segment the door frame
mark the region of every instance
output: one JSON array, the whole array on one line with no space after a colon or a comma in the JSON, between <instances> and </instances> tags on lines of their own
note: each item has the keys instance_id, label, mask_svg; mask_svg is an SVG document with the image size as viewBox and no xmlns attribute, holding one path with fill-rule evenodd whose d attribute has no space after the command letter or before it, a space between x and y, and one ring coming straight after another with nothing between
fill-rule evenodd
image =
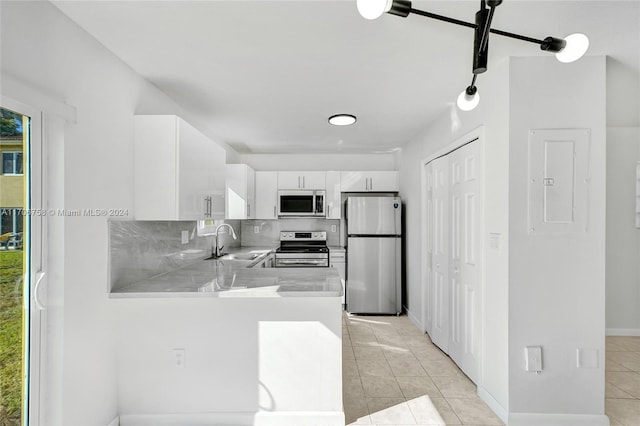
<instances>
[{"instance_id":1,"label":"door frame","mask_svg":"<svg viewBox=\"0 0 640 426\"><path fill-rule=\"evenodd\" d=\"M478 368L477 385L480 386L483 378L482 369L483 340L484 330L484 282L484 202L485 186L485 176L486 172L484 154L485 128L481 125L449 143L433 153L425 157L421 162L421 214L420 218L421 228L421 259L426 259L428 255L429 234L428 229L427 211L428 207L427 192L428 184L427 165L436 159L446 155L469 143L475 142L479 143L479 158L481 165L481 179L480 190L481 196L479 208L479 225L480 229L479 254L479 278L478 317L479 321L478 334ZM427 282L428 269L425 261L421 263L421 285L422 331L429 333L432 325L427 322L427 310L429 306L427 299L431 297L428 293Z\"/></svg>"},{"instance_id":2,"label":"door frame","mask_svg":"<svg viewBox=\"0 0 640 426\"><path fill-rule=\"evenodd\" d=\"M25 424L36 425L40 424L40 411L41 407L45 360L46 324L44 312L44 305L40 303L44 292L38 288L46 288L45 277L43 271L46 271L46 238L47 234L46 223L46 187L44 180L46 173L46 156L43 131L43 112L34 107L2 95L0 106L25 116L29 117L29 146L25 148L25 156L28 166L25 172L25 195L24 208L27 212L29 220L24 225L23 232L29 238L24 238L25 262L23 267L25 271L23 290L23 299L28 300L28 314L23 324L27 332L24 343L23 362L23 379L26 375L25 389L27 397L24 402L22 418Z\"/></svg>"}]
</instances>

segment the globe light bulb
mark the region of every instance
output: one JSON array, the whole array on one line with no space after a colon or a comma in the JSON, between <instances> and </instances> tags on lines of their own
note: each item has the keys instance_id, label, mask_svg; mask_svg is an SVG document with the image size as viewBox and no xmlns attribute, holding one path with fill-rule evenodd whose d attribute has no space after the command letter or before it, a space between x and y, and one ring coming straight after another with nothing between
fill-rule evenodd
<instances>
[{"instance_id":1,"label":"globe light bulb","mask_svg":"<svg viewBox=\"0 0 640 426\"><path fill-rule=\"evenodd\" d=\"M393 0L357 0L357 8L361 16L369 20L373 20L378 18L386 12L390 10Z\"/></svg>"},{"instance_id":2,"label":"globe light bulb","mask_svg":"<svg viewBox=\"0 0 640 426\"><path fill-rule=\"evenodd\" d=\"M586 52L589 46L589 40L586 35L579 33L574 33L564 38L566 45L560 52L556 53L556 57L560 62L567 63L574 62L583 56Z\"/></svg>"},{"instance_id":3,"label":"globe light bulb","mask_svg":"<svg viewBox=\"0 0 640 426\"><path fill-rule=\"evenodd\" d=\"M457 105L460 110L465 111L470 111L477 107L479 103L480 99L479 93L476 91L471 95L467 94L468 89L464 89L460 94L457 99Z\"/></svg>"}]
</instances>

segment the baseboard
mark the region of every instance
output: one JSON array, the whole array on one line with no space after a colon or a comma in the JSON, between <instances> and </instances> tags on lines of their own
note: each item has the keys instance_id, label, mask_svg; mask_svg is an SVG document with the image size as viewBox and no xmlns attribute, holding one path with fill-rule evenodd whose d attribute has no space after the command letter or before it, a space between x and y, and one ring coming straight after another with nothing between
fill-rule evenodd
<instances>
[{"instance_id":1,"label":"baseboard","mask_svg":"<svg viewBox=\"0 0 640 426\"><path fill-rule=\"evenodd\" d=\"M622 328L607 328L606 331L606 336L640 336L640 329Z\"/></svg>"},{"instance_id":2,"label":"baseboard","mask_svg":"<svg viewBox=\"0 0 640 426\"><path fill-rule=\"evenodd\" d=\"M547 414L525 413L510 413L508 417L508 426L610 426L609 418L605 415L591 415L569 414Z\"/></svg>"},{"instance_id":3,"label":"baseboard","mask_svg":"<svg viewBox=\"0 0 640 426\"><path fill-rule=\"evenodd\" d=\"M479 398L483 400L496 415L506 424L508 419L508 411L489 393L482 387L478 386L477 391Z\"/></svg>"},{"instance_id":4,"label":"baseboard","mask_svg":"<svg viewBox=\"0 0 640 426\"><path fill-rule=\"evenodd\" d=\"M109 422L107 426L120 426L120 420L119 416L116 416L113 420Z\"/></svg>"},{"instance_id":5,"label":"baseboard","mask_svg":"<svg viewBox=\"0 0 640 426\"><path fill-rule=\"evenodd\" d=\"M405 306L403 307L407 314L407 316L414 325L419 328L420 331L424 331L425 329L422 324L420 320L412 314L410 310Z\"/></svg>"},{"instance_id":6,"label":"baseboard","mask_svg":"<svg viewBox=\"0 0 640 426\"><path fill-rule=\"evenodd\" d=\"M129 414L120 416L120 426L344 426L345 422L344 412L292 412L283 411L279 412L241 412L182 414Z\"/></svg>"}]
</instances>

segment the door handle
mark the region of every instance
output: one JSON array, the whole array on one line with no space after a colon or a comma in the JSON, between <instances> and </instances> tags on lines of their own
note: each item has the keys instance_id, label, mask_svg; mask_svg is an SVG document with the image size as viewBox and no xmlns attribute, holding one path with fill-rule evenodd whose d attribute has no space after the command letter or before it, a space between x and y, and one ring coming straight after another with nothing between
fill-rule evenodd
<instances>
[{"instance_id":1,"label":"door handle","mask_svg":"<svg viewBox=\"0 0 640 426\"><path fill-rule=\"evenodd\" d=\"M276 210L276 206L274 204L273 209L273 215L275 219L277 216Z\"/></svg>"},{"instance_id":2,"label":"door handle","mask_svg":"<svg viewBox=\"0 0 640 426\"><path fill-rule=\"evenodd\" d=\"M305 176L302 176L302 185L303 189L306 188Z\"/></svg>"},{"instance_id":3,"label":"door handle","mask_svg":"<svg viewBox=\"0 0 640 426\"><path fill-rule=\"evenodd\" d=\"M40 271L36 273L35 277L36 281L34 287L33 294L34 292L34 301L37 309L41 310L45 310L45 306L39 301L38 295L38 291L41 283L46 274L44 271Z\"/></svg>"},{"instance_id":4,"label":"door handle","mask_svg":"<svg viewBox=\"0 0 640 426\"><path fill-rule=\"evenodd\" d=\"M373 190L373 179L372 177L368 178L370 179L370 190Z\"/></svg>"},{"instance_id":5,"label":"door handle","mask_svg":"<svg viewBox=\"0 0 640 426\"><path fill-rule=\"evenodd\" d=\"M298 176L298 188L300 189L302 188L301 183L301 178L302 177Z\"/></svg>"}]
</instances>

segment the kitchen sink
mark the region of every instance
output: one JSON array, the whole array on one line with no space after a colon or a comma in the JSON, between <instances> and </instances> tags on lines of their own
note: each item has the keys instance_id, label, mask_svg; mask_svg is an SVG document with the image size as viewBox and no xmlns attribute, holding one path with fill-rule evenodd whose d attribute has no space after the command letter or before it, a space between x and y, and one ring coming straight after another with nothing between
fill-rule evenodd
<instances>
[{"instance_id":1,"label":"kitchen sink","mask_svg":"<svg viewBox=\"0 0 640 426\"><path fill-rule=\"evenodd\" d=\"M257 253L234 253L230 254L226 254L219 259L226 260L253 260L257 258L257 257L261 255Z\"/></svg>"}]
</instances>

